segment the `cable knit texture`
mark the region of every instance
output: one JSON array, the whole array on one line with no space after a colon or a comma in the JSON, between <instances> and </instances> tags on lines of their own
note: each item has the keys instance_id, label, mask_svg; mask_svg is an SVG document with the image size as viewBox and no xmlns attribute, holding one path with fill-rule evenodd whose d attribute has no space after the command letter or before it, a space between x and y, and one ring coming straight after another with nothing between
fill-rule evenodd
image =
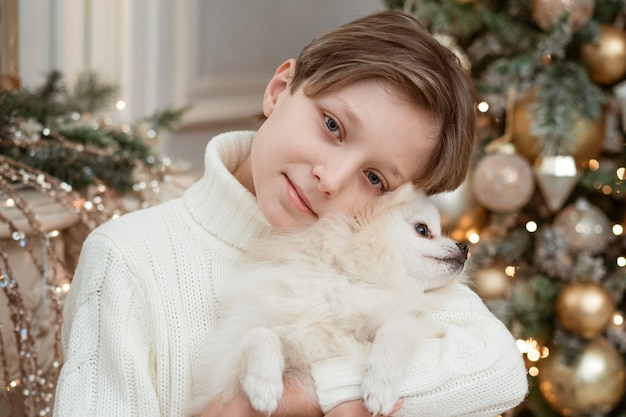
<instances>
[{"instance_id":1,"label":"cable knit texture","mask_svg":"<svg viewBox=\"0 0 626 417\"><path fill-rule=\"evenodd\" d=\"M205 175L179 198L158 206L134 212L106 223L91 233L85 242L64 311L63 344L66 358L58 381L54 413L56 417L126 416L149 417L183 416L187 401L193 395L196 382L208 375L199 375L197 365L219 315L221 292L239 258L253 240L266 234L270 227L260 212L253 196L231 174L248 155L254 132L229 132L209 141L205 158ZM432 341L429 349L410 364L401 394L405 397L404 407L396 416L493 416L518 404L526 394L527 385L523 361L509 332L485 307L476 294L461 286L455 299L431 314L447 328L446 336ZM359 398L359 385L363 370L364 357L329 359L312 367L321 406L326 412L341 401Z\"/></svg>"}]
</instances>

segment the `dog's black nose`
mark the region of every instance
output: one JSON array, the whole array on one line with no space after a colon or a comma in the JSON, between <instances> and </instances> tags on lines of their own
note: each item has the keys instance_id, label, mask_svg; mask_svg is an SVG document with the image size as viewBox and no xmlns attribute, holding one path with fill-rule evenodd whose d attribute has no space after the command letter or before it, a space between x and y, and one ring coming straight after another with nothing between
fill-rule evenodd
<instances>
[{"instance_id":1,"label":"dog's black nose","mask_svg":"<svg viewBox=\"0 0 626 417\"><path fill-rule=\"evenodd\" d=\"M459 242L456 242L456 244L460 251L463 256L463 257L467 258L469 248L468 250L468 248L467 244Z\"/></svg>"}]
</instances>

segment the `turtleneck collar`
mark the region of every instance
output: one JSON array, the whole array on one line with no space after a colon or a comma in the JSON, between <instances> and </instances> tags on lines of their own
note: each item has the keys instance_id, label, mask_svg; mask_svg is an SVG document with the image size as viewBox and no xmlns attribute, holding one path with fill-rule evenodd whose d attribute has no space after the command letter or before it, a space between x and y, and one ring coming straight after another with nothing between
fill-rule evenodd
<instances>
[{"instance_id":1,"label":"turtleneck collar","mask_svg":"<svg viewBox=\"0 0 626 417\"><path fill-rule=\"evenodd\" d=\"M210 233L227 243L241 250L246 250L252 241L268 233L272 229L262 214L257 204L255 196L244 187L232 174L250 153L252 140L256 132L250 131L238 131L221 134L213 138L207 146L205 154L205 172L202 178L184 192L184 201L192 216L198 223Z\"/></svg>"}]
</instances>

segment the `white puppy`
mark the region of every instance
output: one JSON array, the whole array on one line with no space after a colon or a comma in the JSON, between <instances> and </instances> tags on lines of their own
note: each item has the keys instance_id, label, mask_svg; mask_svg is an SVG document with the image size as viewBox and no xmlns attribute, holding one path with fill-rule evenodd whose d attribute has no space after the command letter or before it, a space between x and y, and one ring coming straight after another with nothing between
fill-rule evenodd
<instances>
[{"instance_id":1,"label":"white puppy","mask_svg":"<svg viewBox=\"0 0 626 417\"><path fill-rule=\"evenodd\" d=\"M310 363L331 357L369 352L361 391L366 407L374 414L388 415L398 398L398 392L406 364L424 338L440 336L435 324L423 319L423 311L438 307L450 283L461 280L468 251L467 246L442 236L439 215L436 208L422 192L406 185L384 196L355 216L329 216L322 218L313 226L292 232L273 235L256 245L250 253L250 259L224 292L221 323L212 336L205 372L207 383L192 404L196 412L204 407L218 394L229 396L243 390L254 408L269 415L276 409L283 392L283 377L293 378L315 399L315 390L309 370Z\"/></svg>"}]
</instances>

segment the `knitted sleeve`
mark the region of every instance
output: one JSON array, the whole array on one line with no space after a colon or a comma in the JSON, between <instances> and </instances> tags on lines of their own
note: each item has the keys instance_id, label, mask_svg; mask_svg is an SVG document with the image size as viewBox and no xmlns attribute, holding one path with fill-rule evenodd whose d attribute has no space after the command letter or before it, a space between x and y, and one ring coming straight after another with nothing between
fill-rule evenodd
<instances>
[{"instance_id":1,"label":"knitted sleeve","mask_svg":"<svg viewBox=\"0 0 626 417\"><path fill-rule=\"evenodd\" d=\"M446 336L436 339L428 339L408 366L400 394L404 401L402 409L393 417L448 417L452 416L493 417L519 404L528 392L525 364L511 334L501 322L489 312L477 295L464 286L459 286L454 296L441 307L430 313L431 318L444 326ZM360 385L364 372L365 357L341 357L317 363L311 368L317 387L318 398L323 411L327 412L341 402L361 398Z\"/></svg>"},{"instance_id":2,"label":"knitted sleeve","mask_svg":"<svg viewBox=\"0 0 626 417\"><path fill-rule=\"evenodd\" d=\"M72 286L64 307L63 342L65 359L57 385L54 413L56 417L77 417L144 416L157 417L161 415L157 399L157 390L154 383L154 366L150 366L151 350L147 309L144 297L137 287L131 271L122 253L110 239L96 231L85 241Z\"/></svg>"}]
</instances>

